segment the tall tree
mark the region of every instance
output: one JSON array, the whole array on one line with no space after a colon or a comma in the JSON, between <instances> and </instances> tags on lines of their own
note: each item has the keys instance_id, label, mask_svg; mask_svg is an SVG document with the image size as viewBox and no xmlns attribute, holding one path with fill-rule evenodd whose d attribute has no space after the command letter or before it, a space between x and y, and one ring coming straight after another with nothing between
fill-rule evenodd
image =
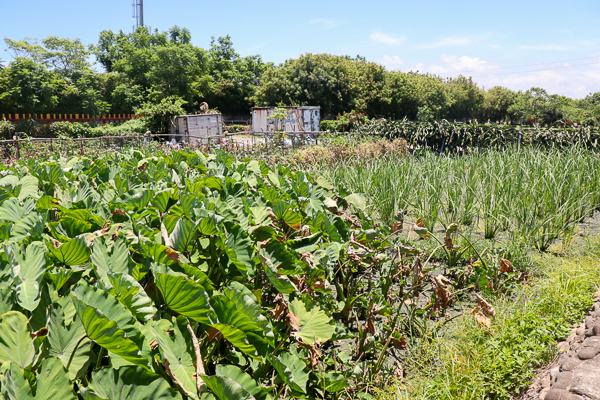
<instances>
[{"instance_id":1,"label":"tall tree","mask_svg":"<svg viewBox=\"0 0 600 400\"><path fill-rule=\"evenodd\" d=\"M476 117L480 112L484 99L484 93L470 77L468 78L461 75L459 77L448 79L446 83L448 87L453 100L452 104L449 108L447 117L454 119L464 119Z\"/></svg>"},{"instance_id":2,"label":"tall tree","mask_svg":"<svg viewBox=\"0 0 600 400\"><path fill-rule=\"evenodd\" d=\"M251 99L255 92L260 78L269 66L263 62L259 55L242 57L234 50L231 38L228 34L226 37L212 38L209 53L209 72L211 79L210 88L207 99L211 107L227 113L245 113L249 111L252 103Z\"/></svg>"},{"instance_id":3,"label":"tall tree","mask_svg":"<svg viewBox=\"0 0 600 400\"><path fill-rule=\"evenodd\" d=\"M0 70L0 109L2 113L39 113L52 111L58 105L60 97L60 90L65 84L61 77L55 73L47 70L43 64L38 63L31 59L17 57L8 67Z\"/></svg>"},{"instance_id":4,"label":"tall tree","mask_svg":"<svg viewBox=\"0 0 600 400\"><path fill-rule=\"evenodd\" d=\"M496 86L489 89L485 92L482 106L479 115L482 120L499 121L510 119L510 115L509 110L516 100L518 95L509 89L500 86Z\"/></svg>"},{"instance_id":5,"label":"tall tree","mask_svg":"<svg viewBox=\"0 0 600 400\"><path fill-rule=\"evenodd\" d=\"M280 103L300 105L320 105L324 114L335 115L354 109L358 112L379 115L388 103L384 93L386 76L383 67L347 56L337 56L326 54L315 54L307 53L297 59L289 60L277 67L268 69L260 81L260 86L254 98L258 105L274 105Z\"/></svg>"}]
</instances>

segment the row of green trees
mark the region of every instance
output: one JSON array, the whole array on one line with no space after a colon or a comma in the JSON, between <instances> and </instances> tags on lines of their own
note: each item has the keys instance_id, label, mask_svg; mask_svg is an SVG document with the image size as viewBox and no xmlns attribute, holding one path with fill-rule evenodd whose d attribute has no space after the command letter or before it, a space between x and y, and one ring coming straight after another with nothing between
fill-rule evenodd
<instances>
[{"instance_id":1,"label":"row of green trees","mask_svg":"<svg viewBox=\"0 0 600 400\"><path fill-rule=\"evenodd\" d=\"M260 56L242 57L234 50L229 36L212 40L210 49L205 50L191 44L191 35L187 29L175 26L167 32L150 32L145 28L138 28L135 33L127 34L103 30L96 45L84 46L79 39L72 40L49 37L39 42L32 38L16 41L4 38L15 59L8 64L0 62L0 113L81 113L97 115L109 113L135 113L143 103L159 104L166 99L180 98L188 111L197 110L200 103L207 102L214 108L226 113L247 112L252 104L251 100L258 86L260 78L271 65L263 62ZM102 68L101 72L94 68L93 57Z\"/></svg>"},{"instance_id":2,"label":"row of green trees","mask_svg":"<svg viewBox=\"0 0 600 400\"><path fill-rule=\"evenodd\" d=\"M600 91L579 101L561 95L551 95L541 88L533 88L524 92L515 92L499 86L485 90L477 85L471 78L463 77L445 79L435 75L410 72L388 71L383 66L358 58L334 56L326 54L305 54L297 59L289 60L277 68L269 68L263 76L254 99L259 104L291 103L296 104L319 104L329 115L338 115L352 110L370 116L427 121L444 118L460 120L477 119L481 121L532 120L539 122L552 122L562 119L577 121L594 120L600 115Z\"/></svg>"},{"instance_id":3,"label":"row of green trees","mask_svg":"<svg viewBox=\"0 0 600 400\"><path fill-rule=\"evenodd\" d=\"M470 78L462 77L446 79L434 75L411 72L390 71L361 57L336 56L327 54L306 54L278 65L263 62L259 55L243 57L235 52L230 36L213 39L208 50L192 45L189 30L175 26L166 33L140 28L134 33L102 31L96 45L85 46L79 39L63 39L52 36L40 41L28 38L18 41L4 39L15 59L8 64L0 62L0 113L83 113L97 115L109 113L136 113L142 105L179 101L188 112L197 111L200 103L205 102L225 113L246 115L252 105L320 105L325 115L333 116L352 111L370 116L427 121L444 118L461 120L475 118L481 121L526 120L533 118L539 122L551 122L561 119L578 121L593 120L600 115L600 92L579 100L549 94L541 88L533 88L525 92L515 92L499 86L484 90ZM95 57L98 69L92 61Z\"/></svg>"}]
</instances>

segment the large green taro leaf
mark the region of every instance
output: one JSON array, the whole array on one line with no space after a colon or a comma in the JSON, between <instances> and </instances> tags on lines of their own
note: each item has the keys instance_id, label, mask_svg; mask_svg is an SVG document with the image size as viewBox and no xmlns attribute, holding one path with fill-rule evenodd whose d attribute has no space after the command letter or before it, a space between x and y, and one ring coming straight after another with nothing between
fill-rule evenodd
<instances>
[{"instance_id":1,"label":"large green taro leaf","mask_svg":"<svg viewBox=\"0 0 600 400\"><path fill-rule=\"evenodd\" d=\"M72 291L72 298L79 317L89 338L98 344L132 364L147 367L148 363L141 350L144 338L136 325L133 317L126 308L108 293L96 288L81 284Z\"/></svg>"},{"instance_id":2,"label":"large green taro leaf","mask_svg":"<svg viewBox=\"0 0 600 400\"><path fill-rule=\"evenodd\" d=\"M86 262L90 257L91 252L86 242L85 238L80 236L65 243L56 248L50 246L50 252L62 263L66 265L80 265Z\"/></svg>"},{"instance_id":3,"label":"large green taro leaf","mask_svg":"<svg viewBox=\"0 0 600 400\"><path fill-rule=\"evenodd\" d=\"M113 274L109 273L108 277L111 287L108 292L112 295L115 296L118 301L127 307L134 316L143 321L147 321L152 318L156 311L149 296L146 293L143 287L130 275L122 273Z\"/></svg>"},{"instance_id":4,"label":"large green taro leaf","mask_svg":"<svg viewBox=\"0 0 600 400\"><path fill-rule=\"evenodd\" d=\"M223 293L233 304L234 302L236 308L241 311L249 317L259 326L267 332L264 333L272 332L272 327L270 327L267 318L261 314L261 308L256 299L255 295L241 283L233 281L229 285L229 286L223 289Z\"/></svg>"},{"instance_id":5,"label":"large green taro leaf","mask_svg":"<svg viewBox=\"0 0 600 400\"><path fill-rule=\"evenodd\" d=\"M210 303L214 311L216 316L210 325L214 328L220 331L224 338L240 350L253 357L258 357L260 348L265 346L264 340L258 335L262 333L262 329L258 326L254 320L244 313L243 309L238 309L235 303L231 301L228 297L221 295L217 295L210 298Z\"/></svg>"},{"instance_id":6,"label":"large green taro leaf","mask_svg":"<svg viewBox=\"0 0 600 400\"><path fill-rule=\"evenodd\" d=\"M216 375L210 376L204 375L200 376L219 400L229 400L233 399L246 400L263 399L265 396L265 390L260 386L247 374L239 368L231 365L217 365Z\"/></svg>"},{"instance_id":7,"label":"large green taro leaf","mask_svg":"<svg viewBox=\"0 0 600 400\"><path fill-rule=\"evenodd\" d=\"M299 328L293 334L305 343L310 344L317 342L321 342L321 343L330 339L335 331L335 326L330 324L332 320L321 310L315 304L309 311L303 302L295 298L289 305L289 309L298 319Z\"/></svg>"},{"instance_id":8,"label":"large green taro leaf","mask_svg":"<svg viewBox=\"0 0 600 400\"><path fill-rule=\"evenodd\" d=\"M306 387L309 377L306 365L304 361L291 353L283 353L277 356L273 355L268 355L268 360L275 369L282 380L291 388L295 391L306 393Z\"/></svg>"},{"instance_id":9,"label":"large green taro leaf","mask_svg":"<svg viewBox=\"0 0 600 400\"><path fill-rule=\"evenodd\" d=\"M109 283L107 275L109 272L118 273L131 273L129 266L129 249L125 238L121 237L116 237L110 252L103 239L99 237L94 240L92 251L91 260L92 264L96 267L99 274L105 283Z\"/></svg>"},{"instance_id":10,"label":"large green taro leaf","mask_svg":"<svg viewBox=\"0 0 600 400\"><path fill-rule=\"evenodd\" d=\"M162 294L166 304L171 310L188 317L196 321L206 324L210 323L209 315L211 311L210 308L208 295L204 287L192 280L181 274L172 272L170 273L156 273L156 285Z\"/></svg>"},{"instance_id":11,"label":"large green taro leaf","mask_svg":"<svg viewBox=\"0 0 600 400\"><path fill-rule=\"evenodd\" d=\"M169 328L173 333L173 337L158 324L154 324L150 327L154 333L160 349L163 365L167 362L172 373L181 383L185 391L192 394L194 398L197 398L197 382L195 378L196 370L194 363L195 353L191 336L187 329L187 319L180 315L176 320L174 325Z\"/></svg>"},{"instance_id":12,"label":"large green taro leaf","mask_svg":"<svg viewBox=\"0 0 600 400\"><path fill-rule=\"evenodd\" d=\"M30 198L24 201L23 207L21 206L19 200L16 198L10 198L2 203L0 206L0 220L7 220L12 222L16 222L35 209L36 203L34 199Z\"/></svg>"},{"instance_id":13,"label":"large green taro leaf","mask_svg":"<svg viewBox=\"0 0 600 400\"><path fill-rule=\"evenodd\" d=\"M14 363L10 363L9 367L6 371L2 380L2 394L6 400L31 400L35 399L44 400L48 399L71 400L78 399L73 390L73 386L66 371L57 358L53 357L48 357L43 360L37 374L37 383L34 390L30 387L29 383L24 377L24 371Z\"/></svg>"},{"instance_id":14,"label":"large green taro leaf","mask_svg":"<svg viewBox=\"0 0 600 400\"><path fill-rule=\"evenodd\" d=\"M32 242L24 249L18 246L13 245L12 250L14 255L12 268L16 286L17 301L25 310L33 311L38 305L40 301L40 280L46 268L45 247L41 242Z\"/></svg>"},{"instance_id":15,"label":"large green taro leaf","mask_svg":"<svg viewBox=\"0 0 600 400\"><path fill-rule=\"evenodd\" d=\"M38 193L38 187L39 183L37 178L31 175L26 175L19 179L16 175L8 175L0 180L0 186L11 186L16 197L21 201L30 196L36 197Z\"/></svg>"},{"instance_id":16,"label":"large green taro leaf","mask_svg":"<svg viewBox=\"0 0 600 400\"><path fill-rule=\"evenodd\" d=\"M151 190L131 190L124 194L119 200L115 201L115 203L122 203L125 208L139 212L145 209L151 200L154 196L154 192Z\"/></svg>"},{"instance_id":17,"label":"large green taro leaf","mask_svg":"<svg viewBox=\"0 0 600 400\"><path fill-rule=\"evenodd\" d=\"M48 315L48 332L47 339L49 346L49 354L59 359L65 368L69 365L69 370L70 378L74 380L79 375L84 374L90 361L92 342L87 338L84 339L86 332L79 318L72 318L68 320L65 318L63 309L59 305L55 304L50 309Z\"/></svg>"},{"instance_id":18,"label":"large green taro leaf","mask_svg":"<svg viewBox=\"0 0 600 400\"><path fill-rule=\"evenodd\" d=\"M254 249L251 241L248 235L239 225L229 222L225 222L225 226L228 232L227 237L226 244L228 248L227 253L231 261L241 273L253 275L256 269L253 261L252 260Z\"/></svg>"},{"instance_id":19,"label":"large green taro leaf","mask_svg":"<svg viewBox=\"0 0 600 400\"><path fill-rule=\"evenodd\" d=\"M83 398L90 399L115 400L172 400L174 399L181 400L181 396L173 390L167 381L160 376L151 372L135 366L115 368L102 368L92 373L92 377L89 385ZM94 397L89 395L90 392L94 394Z\"/></svg>"},{"instance_id":20,"label":"large green taro leaf","mask_svg":"<svg viewBox=\"0 0 600 400\"><path fill-rule=\"evenodd\" d=\"M29 383L25 378L23 369L14 363L12 362L7 362L2 364L3 375L1 382L1 395L3 400L26 400L33 399L33 394L32 389Z\"/></svg>"},{"instance_id":21,"label":"large green taro leaf","mask_svg":"<svg viewBox=\"0 0 600 400\"><path fill-rule=\"evenodd\" d=\"M193 243L197 236L198 232L197 225L194 223L182 218L178 220L169 238L170 243L172 248L180 252L185 252L189 246Z\"/></svg>"},{"instance_id":22,"label":"large green taro leaf","mask_svg":"<svg viewBox=\"0 0 600 400\"><path fill-rule=\"evenodd\" d=\"M35 356L35 350L33 340L29 334L27 318L19 312L15 311L10 311L2 315L0 323L0 362L12 362L24 369L32 363Z\"/></svg>"}]
</instances>

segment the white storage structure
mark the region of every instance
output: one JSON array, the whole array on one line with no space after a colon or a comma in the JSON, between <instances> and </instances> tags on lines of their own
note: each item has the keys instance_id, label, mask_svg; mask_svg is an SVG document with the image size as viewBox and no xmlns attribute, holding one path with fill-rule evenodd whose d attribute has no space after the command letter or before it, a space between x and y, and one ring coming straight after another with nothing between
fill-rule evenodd
<instances>
[{"instance_id":1,"label":"white storage structure","mask_svg":"<svg viewBox=\"0 0 600 400\"><path fill-rule=\"evenodd\" d=\"M204 144L209 143L220 143L223 137L222 120L222 115L218 113L212 114L201 114L177 116L173 118L173 123L171 127L171 135L185 135L183 136L172 136L177 142L200 143Z\"/></svg>"},{"instance_id":2,"label":"white storage structure","mask_svg":"<svg viewBox=\"0 0 600 400\"><path fill-rule=\"evenodd\" d=\"M288 111L287 117L280 126L276 126L276 121L270 121L269 118L273 113L276 107L258 107L252 108L252 131L258 133L272 133L278 128L283 128L284 131L289 133L316 132L320 132L320 106L292 106L290 107L285 107Z\"/></svg>"}]
</instances>

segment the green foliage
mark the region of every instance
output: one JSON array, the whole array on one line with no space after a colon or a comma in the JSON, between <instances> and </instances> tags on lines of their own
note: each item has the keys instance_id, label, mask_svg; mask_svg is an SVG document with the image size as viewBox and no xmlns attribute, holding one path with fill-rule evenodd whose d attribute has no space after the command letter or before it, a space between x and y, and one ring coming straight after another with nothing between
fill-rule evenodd
<instances>
[{"instance_id":1,"label":"green foliage","mask_svg":"<svg viewBox=\"0 0 600 400\"><path fill-rule=\"evenodd\" d=\"M154 103L144 103L139 111L146 126L152 131L158 133L169 133L171 126L171 121L174 116L186 114L183 106L186 102L182 99L175 96L171 96L160 101L158 104Z\"/></svg>"},{"instance_id":2,"label":"green foliage","mask_svg":"<svg viewBox=\"0 0 600 400\"><path fill-rule=\"evenodd\" d=\"M556 95L549 95L543 88L532 88L523 93L519 93L515 102L509 107L508 112L515 116L517 120L536 121L544 123L551 123L559 120L563 118L560 105L563 101L564 97Z\"/></svg>"},{"instance_id":3,"label":"green foliage","mask_svg":"<svg viewBox=\"0 0 600 400\"><path fill-rule=\"evenodd\" d=\"M358 391L366 389L362 371L367 371L370 383L384 370L392 333L401 339L403 326L397 321L365 332L361 321L361 351L340 353L334 340L355 340L354 321L373 311L372 303L391 310L392 302L369 282L378 280L370 273L386 265L388 280L397 270L385 247L397 245L396 241L382 242L388 231L378 229L364 212L364 197L285 167L271 169L261 161L237 161L225 152L209 155L191 150L167 153L132 150L93 157L40 161L17 162L14 167L4 167L0 203L1 242L0 285L3 312L0 321L0 360L3 364L3 395L40 398L40 389L67 398L200 398L202 392L219 398L242 396L266 399L272 390L289 398L318 398L335 395L352 383Z\"/></svg>"},{"instance_id":4,"label":"green foliage","mask_svg":"<svg viewBox=\"0 0 600 400\"><path fill-rule=\"evenodd\" d=\"M386 100L378 93L385 89L385 72L384 68L374 63L368 63L345 57L322 54L312 54L308 53L295 60L288 60L280 67L268 69L263 76L258 90L254 99L258 105L268 105L282 103L300 105L320 105L323 114L334 115L354 109L360 112L371 114L379 114Z\"/></svg>"},{"instance_id":5,"label":"green foliage","mask_svg":"<svg viewBox=\"0 0 600 400\"><path fill-rule=\"evenodd\" d=\"M140 27L133 33L101 31L96 45L86 46L78 39L68 39L51 36L39 41L32 38L5 41L14 58L7 66L0 64L0 113L73 113L97 115L108 113L134 114L143 103L158 103L174 95L185 101L184 108L188 113L195 113L203 101L224 113L246 114L252 105L320 105L324 117L329 118L354 111L372 118L383 117L398 119L406 118L426 122L443 119L462 121L475 118L485 121L525 120L540 123L552 123L563 118L576 123L599 124L600 108L597 94L591 94L586 99L576 100L556 95L549 95L539 88L533 88L525 92L515 92L498 86L484 91L470 77L444 78L435 75L412 72L390 71L359 56L355 57L308 53L277 66L272 63L265 63L259 55L242 57L234 50L231 36L212 38L210 48L204 50L191 44L191 35L188 29L175 26L165 32L151 31L146 27ZM89 60L92 53L104 68L103 72L94 71ZM346 123L336 127L330 123L324 123L329 130L347 129Z\"/></svg>"},{"instance_id":6,"label":"green foliage","mask_svg":"<svg viewBox=\"0 0 600 400\"><path fill-rule=\"evenodd\" d=\"M14 113L40 113L53 110L59 103L59 89L63 82L59 76L49 71L42 65L32 60L19 57L10 63L10 67L0 70L0 102L3 111Z\"/></svg>"},{"instance_id":7,"label":"green foliage","mask_svg":"<svg viewBox=\"0 0 600 400\"><path fill-rule=\"evenodd\" d=\"M36 39L29 38L19 41L15 41L5 38L6 44L13 53L15 57L23 57L49 66L61 76L76 79L78 75L89 70L91 65L88 59L91 53L79 39L72 40L59 38L55 36L50 36L42 40L42 45L39 45Z\"/></svg>"},{"instance_id":8,"label":"green foliage","mask_svg":"<svg viewBox=\"0 0 600 400\"><path fill-rule=\"evenodd\" d=\"M593 149L598 148L600 136L599 126L565 123L558 123L553 126L542 126L538 123L523 126L507 124L497 124L493 123L481 124L476 120L468 123L456 122L450 122L446 120L428 121L410 121L406 119L398 121L382 119L373 119L358 125L354 132L366 135L382 137L390 139L400 138L405 140L416 149L431 149L437 152L467 152L477 149L501 149L519 147L519 136L521 146L536 146L546 148L564 148L581 146ZM423 108L419 110L424 119L431 119L432 114L430 110Z\"/></svg>"},{"instance_id":9,"label":"green foliage","mask_svg":"<svg viewBox=\"0 0 600 400\"><path fill-rule=\"evenodd\" d=\"M107 124L102 126L94 123L83 123L64 121L53 122L49 127L50 132L53 137L64 138L100 137L105 136L137 136L146 133L150 127L144 119L133 119L122 123Z\"/></svg>"},{"instance_id":10,"label":"green foliage","mask_svg":"<svg viewBox=\"0 0 600 400\"><path fill-rule=\"evenodd\" d=\"M352 132L361 124L367 123L370 119L365 115L352 110L351 112L345 112L342 114L337 116L335 120L321 120L320 127L321 131L338 132Z\"/></svg>"},{"instance_id":11,"label":"green foliage","mask_svg":"<svg viewBox=\"0 0 600 400\"><path fill-rule=\"evenodd\" d=\"M111 31L102 31L98 43L94 48L95 55L109 73L116 73L111 76L114 91L112 97L118 107L128 113L132 112L132 107L137 106L144 102L158 103L175 96L183 99L189 110L193 110L208 93L210 81L208 74L209 58L207 52L191 44L189 31L175 26L168 32L150 32L144 27L139 27L134 33L126 34L121 31L116 34Z\"/></svg>"},{"instance_id":12,"label":"green foliage","mask_svg":"<svg viewBox=\"0 0 600 400\"><path fill-rule=\"evenodd\" d=\"M483 121L488 120L494 122L500 122L510 118L509 109L515 102L518 94L506 88L495 86L485 92L480 116Z\"/></svg>"},{"instance_id":13,"label":"green foliage","mask_svg":"<svg viewBox=\"0 0 600 400\"><path fill-rule=\"evenodd\" d=\"M593 283L600 279L600 270L597 260L591 257L572 254L563 254L557 257L546 256L537 260L539 276L509 295L489 299L497 312L489 330L480 328L469 313L460 317L444 337L434 338L431 343L423 343L416 351L417 356L408 358L407 370L412 378L389 389L380 398L406 399L435 397L443 400L473 398L506 399L513 398L529 386L539 368L545 366L555 358L557 342L565 339L572 327L578 325L593 303L592 296L597 287ZM598 245L595 237L592 245ZM591 250L586 246L584 250Z\"/></svg>"},{"instance_id":14,"label":"green foliage","mask_svg":"<svg viewBox=\"0 0 600 400\"><path fill-rule=\"evenodd\" d=\"M11 121L1 120L0 123L0 136L4 139L12 139L13 136L16 131L16 129L15 125L10 122Z\"/></svg>"},{"instance_id":15,"label":"green foliage","mask_svg":"<svg viewBox=\"0 0 600 400\"><path fill-rule=\"evenodd\" d=\"M209 74L211 78L210 87L207 100L210 105L224 113L244 112L249 111L252 104L251 99L257 90L260 78L268 67L258 55L243 57L234 51L232 39L228 36L216 39L212 36L211 46L208 52L210 59Z\"/></svg>"},{"instance_id":16,"label":"green foliage","mask_svg":"<svg viewBox=\"0 0 600 400\"><path fill-rule=\"evenodd\" d=\"M284 131L284 123L288 115L288 109L283 107L275 107L273 111L267 118L269 122L275 124L275 131Z\"/></svg>"},{"instance_id":17,"label":"green foliage","mask_svg":"<svg viewBox=\"0 0 600 400\"><path fill-rule=\"evenodd\" d=\"M229 125L224 127L224 130L228 131L230 133L235 133L239 132L250 131L251 130L251 126L247 125L243 125L235 124L233 125Z\"/></svg>"}]
</instances>

